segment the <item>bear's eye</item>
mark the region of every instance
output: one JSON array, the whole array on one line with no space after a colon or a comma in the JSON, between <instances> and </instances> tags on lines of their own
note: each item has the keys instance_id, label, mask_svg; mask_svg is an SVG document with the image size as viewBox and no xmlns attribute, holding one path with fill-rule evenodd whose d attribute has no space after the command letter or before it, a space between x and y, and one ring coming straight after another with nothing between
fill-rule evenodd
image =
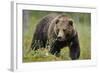
<instances>
[{"instance_id":1,"label":"bear's eye","mask_svg":"<svg viewBox=\"0 0 100 73\"><path fill-rule=\"evenodd\" d=\"M59 32L59 29L56 30Z\"/></svg>"},{"instance_id":2,"label":"bear's eye","mask_svg":"<svg viewBox=\"0 0 100 73\"><path fill-rule=\"evenodd\" d=\"M64 33L66 30L67 29L63 29Z\"/></svg>"}]
</instances>

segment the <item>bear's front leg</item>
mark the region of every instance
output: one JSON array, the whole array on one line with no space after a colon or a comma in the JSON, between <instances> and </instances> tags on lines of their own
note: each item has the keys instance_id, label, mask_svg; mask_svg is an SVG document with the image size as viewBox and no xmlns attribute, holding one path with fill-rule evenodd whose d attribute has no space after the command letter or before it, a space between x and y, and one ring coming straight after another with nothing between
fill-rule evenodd
<instances>
[{"instance_id":1,"label":"bear's front leg","mask_svg":"<svg viewBox=\"0 0 100 73\"><path fill-rule=\"evenodd\" d=\"M70 43L69 49L70 47L70 56L72 60L75 60L79 58L80 54L80 47L78 37L78 35L76 35L72 40Z\"/></svg>"},{"instance_id":2,"label":"bear's front leg","mask_svg":"<svg viewBox=\"0 0 100 73\"><path fill-rule=\"evenodd\" d=\"M50 48L50 53L58 57L60 56L60 48L59 50L56 48L52 48L51 50Z\"/></svg>"},{"instance_id":3,"label":"bear's front leg","mask_svg":"<svg viewBox=\"0 0 100 73\"><path fill-rule=\"evenodd\" d=\"M60 56L60 49L58 41L56 41L51 45L50 49L50 53L58 57Z\"/></svg>"}]
</instances>

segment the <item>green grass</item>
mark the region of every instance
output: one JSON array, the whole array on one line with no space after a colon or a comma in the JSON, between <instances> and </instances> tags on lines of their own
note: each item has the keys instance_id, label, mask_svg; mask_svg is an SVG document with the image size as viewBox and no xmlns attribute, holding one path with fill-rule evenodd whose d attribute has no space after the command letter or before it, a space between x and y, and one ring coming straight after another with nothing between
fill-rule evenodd
<instances>
[{"instance_id":1,"label":"green grass","mask_svg":"<svg viewBox=\"0 0 100 73\"><path fill-rule=\"evenodd\" d=\"M48 52L49 50L45 48L42 48L36 51L32 50L31 50L30 46L32 39L34 31L36 27L36 23L38 23L38 22L41 18L47 14L48 14L48 12L44 12L32 11L30 14L29 18L29 22L27 23L29 23L27 28L28 30L24 32L23 33L23 62L36 62L51 61L58 61L67 60L71 60L69 56L69 49L70 48L66 47L61 50L60 57L57 57L53 55ZM89 17L90 17L89 14L85 14L81 13L82 14L78 13L71 13L73 14L69 13L67 13L65 14L71 16L71 19L72 17L76 23L76 24L75 26L78 32L79 37L80 47L81 51L79 60L91 59L91 29ZM78 23L76 19L74 19L77 15L80 17L81 17L81 21L80 19ZM85 15L87 19L88 16L88 20L86 19L84 20L85 16L84 18ZM82 21L82 18L83 18L84 21Z\"/></svg>"}]
</instances>

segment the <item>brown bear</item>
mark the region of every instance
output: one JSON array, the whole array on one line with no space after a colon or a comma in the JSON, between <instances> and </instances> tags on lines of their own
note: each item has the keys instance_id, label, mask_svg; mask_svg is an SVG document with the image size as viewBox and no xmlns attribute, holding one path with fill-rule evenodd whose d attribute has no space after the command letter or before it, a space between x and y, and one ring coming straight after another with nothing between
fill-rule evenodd
<instances>
[{"instance_id":1,"label":"brown bear","mask_svg":"<svg viewBox=\"0 0 100 73\"><path fill-rule=\"evenodd\" d=\"M43 17L37 25L36 29L33 36L31 47L32 49L36 50L40 48L46 48L47 45L49 45L51 55L52 54L58 56L60 55L60 52L63 47L69 47L70 52L70 56L72 60L78 59L80 55L80 47L78 38L78 34L75 28L74 29L74 24L72 20L70 18L63 14L59 13L53 13L48 15L44 17Z\"/></svg>"}]
</instances>

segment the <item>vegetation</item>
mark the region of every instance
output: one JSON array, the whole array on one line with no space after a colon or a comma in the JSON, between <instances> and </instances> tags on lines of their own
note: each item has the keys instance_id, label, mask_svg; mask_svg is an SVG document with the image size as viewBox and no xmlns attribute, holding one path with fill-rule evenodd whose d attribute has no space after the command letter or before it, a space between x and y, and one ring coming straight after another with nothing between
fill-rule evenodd
<instances>
[{"instance_id":1,"label":"vegetation","mask_svg":"<svg viewBox=\"0 0 100 73\"><path fill-rule=\"evenodd\" d=\"M41 11L30 11L24 10L23 13L23 62L38 62L39 60L39 62L43 61L41 62L46 61L56 61L67 60L71 60L69 56L69 51L68 47L63 48L61 51L60 57L57 57L53 55L48 52L50 50L46 48L41 48L38 50L37 51L31 50L30 45L32 40L33 34L35 30L37 24L40 19L46 15L50 13L51 13L53 12ZM77 30L78 31L80 44L81 52L79 60L91 59L91 22L90 18L91 20L91 15L88 13L79 13L65 12L67 13L63 13L65 14L69 17L70 17L74 20L75 24L75 27Z\"/></svg>"}]
</instances>

